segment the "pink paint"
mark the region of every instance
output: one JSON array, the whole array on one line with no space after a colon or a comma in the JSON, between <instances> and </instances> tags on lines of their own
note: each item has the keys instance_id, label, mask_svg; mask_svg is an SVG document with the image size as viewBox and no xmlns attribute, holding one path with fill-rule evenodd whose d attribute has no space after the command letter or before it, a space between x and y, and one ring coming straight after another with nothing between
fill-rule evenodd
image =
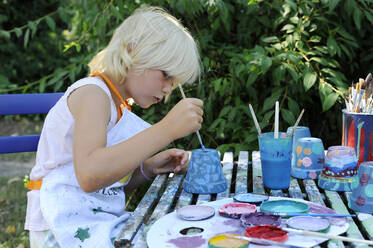
<instances>
[{"instance_id":1,"label":"pink paint","mask_svg":"<svg viewBox=\"0 0 373 248\"><path fill-rule=\"evenodd\" d=\"M242 214L247 214L252 213L256 211L256 206L252 204L246 203L228 203L219 208L219 214L222 216L233 218L237 219L241 217Z\"/></svg>"},{"instance_id":2,"label":"pink paint","mask_svg":"<svg viewBox=\"0 0 373 248\"><path fill-rule=\"evenodd\" d=\"M306 167L308 167L312 165L312 160L308 157L304 157L302 161L303 165Z\"/></svg>"},{"instance_id":3,"label":"pink paint","mask_svg":"<svg viewBox=\"0 0 373 248\"><path fill-rule=\"evenodd\" d=\"M207 241L205 239L204 240L200 234L199 236L183 237L181 237L173 239L168 240L167 242L173 244L177 247L180 248L195 248L203 246Z\"/></svg>"}]
</instances>

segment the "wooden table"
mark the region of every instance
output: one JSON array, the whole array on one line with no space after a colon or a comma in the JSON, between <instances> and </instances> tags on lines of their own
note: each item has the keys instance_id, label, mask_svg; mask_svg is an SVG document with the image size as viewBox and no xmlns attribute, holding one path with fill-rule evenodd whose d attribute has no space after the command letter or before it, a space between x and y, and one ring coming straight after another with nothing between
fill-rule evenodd
<instances>
[{"instance_id":1,"label":"wooden table","mask_svg":"<svg viewBox=\"0 0 373 248\"><path fill-rule=\"evenodd\" d=\"M318 204L332 208L338 212L344 214L355 213L347 207L347 200L350 192L336 192L320 189L317 184L317 180L309 180L291 179L290 188L287 190L269 190L264 188L261 177L262 173L261 170L260 153L256 151L252 152L252 162L249 161L249 154L246 150L239 153L238 161L234 161L232 152L226 152L223 157L222 162L224 175L229 185L228 189L224 192L212 195L199 195L187 193L182 190L184 175L165 174L159 176L155 179L132 215L128 220L125 227L119 234L114 243L116 247L147 247L146 242L146 233L154 222L166 214L186 205L194 204L198 204L223 198L232 197L237 193L242 193L251 192L276 196L288 197L307 200ZM349 228L345 235L352 238L361 238L373 240L373 215L360 213L357 213L357 217L353 218L348 218ZM366 245L360 245L348 243L344 243L340 241L330 240L320 245L320 247L348 247L352 246L367 247Z\"/></svg>"}]
</instances>

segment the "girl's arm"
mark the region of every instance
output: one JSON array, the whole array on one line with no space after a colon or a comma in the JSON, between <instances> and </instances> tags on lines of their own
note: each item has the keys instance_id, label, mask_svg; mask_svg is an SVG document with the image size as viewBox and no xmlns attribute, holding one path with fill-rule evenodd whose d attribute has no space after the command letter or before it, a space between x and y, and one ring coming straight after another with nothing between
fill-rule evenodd
<instances>
[{"instance_id":1,"label":"girl's arm","mask_svg":"<svg viewBox=\"0 0 373 248\"><path fill-rule=\"evenodd\" d=\"M106 148L107 127L110 117L110 100L103 90L93 84L76 89L68 98L68 105L75 120L73 144L74 162L74 167L77 179L82 189L86 192L92 192L112 184L135 170L141 163L175 139L188 135L190 133L200 129L202 120L202 100L189 98L181 101L159 122L149 128L125 141L116 145Z\"/></svg>"}]
</instances>

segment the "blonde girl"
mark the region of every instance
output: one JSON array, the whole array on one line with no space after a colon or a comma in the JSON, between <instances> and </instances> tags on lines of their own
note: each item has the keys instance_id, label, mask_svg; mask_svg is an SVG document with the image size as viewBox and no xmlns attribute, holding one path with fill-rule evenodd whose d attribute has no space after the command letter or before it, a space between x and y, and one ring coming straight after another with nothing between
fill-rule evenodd
<instances>
[{"instance_id":1,"label":"blonde girl","mask_svg":"<svg viewBox=\"0 0 373 248\"><path fill-rule=\"evenodd\" d=\"M161 173L186 171L189 159L186 151L178 149L160 150L175 140L200 129L202 121L202 100L190 98L179 101L162 120L153 125L148 124L132 112L127 100L131 99L142 108L147 108L161 101L179 84L194 82L200 73L199 54L194 40L190 34L175 18L159 8L151 8L138 9L116 29L108 46L97 54L89 64L90 76L79 80L69 87L64 95L51 110L46 117L38 147L36 163L30 175L27 212L25 228L30 231L30 239L31 247L113 247L113 240L126 223L130 213L124 211L125 193L143 184Z\"/></svg>"}]
</instances>

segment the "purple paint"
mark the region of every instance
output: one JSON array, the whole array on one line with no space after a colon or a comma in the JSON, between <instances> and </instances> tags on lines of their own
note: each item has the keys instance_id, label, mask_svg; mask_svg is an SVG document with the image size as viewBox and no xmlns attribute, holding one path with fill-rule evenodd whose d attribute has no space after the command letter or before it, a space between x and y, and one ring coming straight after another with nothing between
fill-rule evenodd
<instances>
[{"instance_id":1,"label":"purple paint","mask_svg":"<svg viewBox=\"0 0 373 248\"><path fill-rule=\"evenodd\" d=\"M330 208L313 203L307 202L309 203L307 203L310 208L309 213L330 214L336 214L338 213L334 210ZM344 217L330 217L332 218L327 218L332 225L343 226L347 223L347 219Z\"/></svg>"},{"instance_id":2,"label":"purple paint","mask_svg":"<svg viewBox=\"0 0 373 248\"><path fill-rule=\"evenodd\" d=\"M278 226L281 225L281 217L269 213L261 212L257 212L255 213L245 214L241 216L240 220L243 227L244 226L246 228L253 226L259 225L263 225L267 224L274 225Z\"/></svg>"},{"instance_id":3,"label":"purple paint","mask_svg":"<svg viewBox=\"0 0 373 248\"><path fill-rule=\"evenodd\" d=\"M292 228L310 231L320 232L324 232L329 228L330 224L328 220L327 219L309 216L296 216L298 217L293 217L287 220L287 225Z\"/></svg>"},{"instance_id":4,"label":"purple paint","mask_svg":"<svg viewBox=\"0 0 373 248\"><path fill-rule=\"evenodd\" d=\"M171 239L166 242L173 244L179 248L195 248L199 247L203 245L207 242L206 240L202 238L202 235L198 236L186 237L180 237L175 239Z\"/></svg>"}]
</instances>

